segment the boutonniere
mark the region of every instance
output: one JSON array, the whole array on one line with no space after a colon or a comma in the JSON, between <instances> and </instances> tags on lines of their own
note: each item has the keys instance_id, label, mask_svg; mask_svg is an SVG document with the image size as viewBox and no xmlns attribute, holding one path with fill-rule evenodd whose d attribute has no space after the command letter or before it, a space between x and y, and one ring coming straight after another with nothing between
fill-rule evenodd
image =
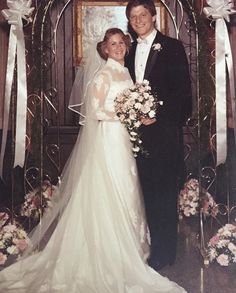
<instances>
[{"instance_id":1,"label":"boutonniere","mask_svg":"<svg viewBox=\"0 0 236 293\"><path fill-rule=\"evenodd\" d=\"M160 43L154 43L152 46L153 50L157 50L159 53L162 49L162 47Z\"/></svg>"}]
</instances>

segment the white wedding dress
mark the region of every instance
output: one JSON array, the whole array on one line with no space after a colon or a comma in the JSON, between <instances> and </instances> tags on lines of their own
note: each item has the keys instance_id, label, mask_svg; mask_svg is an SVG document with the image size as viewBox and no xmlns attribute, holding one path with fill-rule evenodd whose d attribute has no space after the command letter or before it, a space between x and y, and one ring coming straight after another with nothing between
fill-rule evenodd
<instances>
[{"instance_id":1,"label":"white wedding dress","mask_svg":"<svg viewBox=\"0 0 236 293\"><path fill-rule=\"evenodd\" d=\"M59 193L55 198L55 209L67 202L66 207L59 214L59 219L52 235L45 248L11 265L0 272L0 293L37 293L41 292L54 293L160 293L164 292L175 293L187 292L175 283L160 275L146 264L148 253L148 237L135 160L132 153L130 140L126 129L119 121L114 112L114 97L132 84L130 77L126 68L112 59L108 59L107 63L97 75L94 82L90 86L90 92L91 98L87 108L86 122L79 136L73 151L64 170ZM45 228L43 220L35 235Z\"/></svg>"}]
</instances>

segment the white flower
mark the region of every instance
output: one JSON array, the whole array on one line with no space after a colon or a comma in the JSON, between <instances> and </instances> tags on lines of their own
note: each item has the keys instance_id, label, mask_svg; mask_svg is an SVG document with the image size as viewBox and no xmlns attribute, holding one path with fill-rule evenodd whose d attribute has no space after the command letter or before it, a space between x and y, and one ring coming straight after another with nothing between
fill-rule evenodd
<instances>
[{"instance_id":1,"label":"white flower","mask_svg":"<svg viewBox=\"0 0 236 293\"><path fill-rule=\"evenodd\" d=\"M11 224L10 224L8 225L7 225L3 227L3 231L11 233L12 232L16 229L16 226Z\"/></svg>"},{"instance_id":2,"label":"white flower","mask_svg":"<svg viewBox=\"0 0 236 293\"><path fill-rule=\"evenodd\" d=\"M3 241L0 241L0 249L2 249L6 246L5 245Z\"/></svg>"},{"instance_id":3,"label":"white flower","mask_svg":"<svg viewBox=\"0 0 236 293\"><path fill-rule=\"evenodd\" d=\"M156 113L154 112L156 111L151 110L148 115L149 115L150 118L154 118Z\"/></svg>"},{"instance_id":4,"label":"white flower","mask_svg":"<svg viewBox=\"0 0 236 293\"><path fill-rule=\"evenodd\" d=\"M150 94L145 92L144 91L143 95L145 99L149 99L150 98Z\"/></svg>"},{"instance_id":5,"label":"white flower","mask_svg":"<svg viewBox=\"0 0 236 293\"><path fill-rule=\"evenodd\" d=\"M27 232L26 234L25 230L21 229L19 230L18 231L18 236L21 238L26 238L27 236Z\"/></svg>"},{"instance_id":6,"label":"white flower","mask_svg":"<svg viewBox=\"0 0 236 293\"><path fill-rule=\"evenodd\" d=\"M131 98L134 99L138 98L139 97L139 93L135 92L132 92L130 95Z\"/></svg>"},{"instance_id":7,"label":"white flower","mask_svg":"<svg viewBox=\"0 0 236 293\"><path fill-rule=\"evenodd\" d=\"M134 152L139 152L140 148L138 147L134 147L136 148L132 148Z\"/></svg>"},{"instance_id":8,"label":"white flower","mask_svg":"<svg viewBox=\"0 0 236 293\"><path fill-rule=\"evenodd\" d=\"M130 134L132 136L137 136L137 133L133 131L131 131Z\"/></svg>"},{"instance_id":9,"label":"white flower","mask_svg":"<svg viewBox=\"0 0 236 293\"><path fill-rule=\"evenodd\" d=\"M134 123L134 127L135 127L137 128L141 126L141 122L139 121L137 121Z\"/></svg>"},{"instance_id":10,"label":"white flower","mask_svg":"<svg viewBox=\"0 0 236 293\"><path fill-rule=\"evenodd\" d=\"M234 243L229 243L228 246L229 250L233 252L232 253L236 256L236 245L232 244Z\"/></svg>"},{"instance_id":11,"label":"white flower","mask_svg":"<svg viewBox=\"0 0 236 293\"><path fill-rule=\"evenodd\" d=\"M143 81L144 86L145 85L149 85L149 81L145 79Z\"/></svg>"},{"instance_id":12,"label":"white flower","mask_svg":"<svg viewBox=\"0 0 236 293\"><path fill-rule=\"evenodd\" d=\"M152 45L153 49L154 50L161 51L162 49L162 47L160 43L156 43Z\"/></svg>"},{"instance_id":13,"label":"white flower","mask_svg":"<svg viewBox=\"0 0 236 293\"><path fill-rule=\"evenodd\" d=\"M209 252L209 260L212 261L217 257L217 253L215 249L210 249Z\"/></svg>"},{"instance_id":14,"label":"white flower","mask_svg":"<svg viewBox=\"0 0 236 293\"><path fill-rule=\"evenodd\" d=\"M137 109L141 109L142 105L139 101L138 103L135 103L134 107Z\"/></svg>"},{"instance_id":15,"label":"white flower","mask_svg":"<svg viewBox=\"0 0 236 293\"><path fill-rule=\"evenodd\" d=\"M11 255L18 254L19 252L18 248L14 245L10 245L12 246L7 247L7 253L9 253Z\"/></svg>"},{"instance_id":16,"label":"white flower","mask_svg":"<svg viewBox=\"0 0 236 293\"><path fill-rule=\"evenodd\" d=\"M227 255L223 254L222 254L217 257L217 261L220 265L224 266L228 266L229 264L229 260Z\"/></svg>"},{"instance_id":17,"label":"white flower","mask_svg":"<svg viewBox=\"0 0 236 293\"><path fill-rule=\"evenodd\" d=\"M145 106L141 106L143 107L141 108L143 113L146 114L148 114L151 110L151 108L147 105L143 105Z\"/></svg>"}]
</instances>

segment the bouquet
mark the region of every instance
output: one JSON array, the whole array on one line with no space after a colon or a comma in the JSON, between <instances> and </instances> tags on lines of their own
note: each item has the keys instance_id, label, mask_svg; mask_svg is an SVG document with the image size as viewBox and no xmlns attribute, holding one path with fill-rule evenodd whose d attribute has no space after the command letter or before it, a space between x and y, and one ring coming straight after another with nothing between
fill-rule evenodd
<instances>
[{"instance_id":1,"label":"bouquet","mask_svg":"<svg viewBox=\"0 0 236 293\"><path fill-rule=\"evenodd\" d=\"M226 224L226 225L219 229L216 235L211 238L208 244L207 251L207 257L208 263L213 261L215 260L222 266L227 266L232 263L236 263L236 226L231 224Z\"/></svg>"},{"instance_id":2,"label":"bouquet","mask_svg":"<svg viewBox=\"0 0 236 293\"><path fill-rule=\"evenodd\" d=\"M4 265L10 255L16 257L20 255L29 245L30 241L25 231L17 222L13 222L2 226L0 232L0 265Z\"/></svg>"},{"instance_id":3,"label":"bouquet","mask_svg":"<svg viewBox=\"0 0 236 293\"><path fill-rule=\"evenodd\" d=\"M137 157L138 152L148 155L148 152L143 148L141 136L139 130L140 125L141 127L142 121L141 123L142 118L155 118L158 104L163 104L163 102L156 99L151 92L151 88L148 81L145 80L141 83L137 83L126 90L115 99L115 109L116 113L120 120L126 127L129 133L130 139L133 145L132 149L135 157Z\"/></svg>"},{"instance_id":4,"label":"bouquet","mask_svg":"<svg viewBox=\"0 0 236 293\"><path fill-rule=\"evenodd\" d=\"M189 217L193 215L197 215L199 212L201 206L202 210L202 211L205 216L207 216L211 215L215 217L217 215L218 211L217 205L212 196L204 189L203 188L201 193L200 195L199 183L197 179L193 178L189 180L184 184L184 188L180 191L179 198L179 216L182 220L183 216Z\"/></svg>"},{"instance_id":5,"label":"bouquet","mask_svg":"<svg viewBox=\"0 0 236 293\"><path fill-rule=\"evenodd\" d=\"M57 187L53 185L48 181L44 181L42 185L42 186L36 188L32 191L25 195L25 200L21 207L20 213L22 216L31 217L37 220L41 217L39 216L42 215L46 209L50 208L52 204L51 203L52 198L57 190Z\"/></svg>"}]
</instances>

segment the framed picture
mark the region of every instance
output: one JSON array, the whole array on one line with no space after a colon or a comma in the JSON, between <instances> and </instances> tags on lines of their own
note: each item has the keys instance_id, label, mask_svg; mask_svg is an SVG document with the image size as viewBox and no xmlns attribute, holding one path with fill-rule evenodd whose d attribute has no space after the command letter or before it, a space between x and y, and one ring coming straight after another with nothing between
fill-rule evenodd
<instances>
[{"instance_id":1,"label":"framed picture","mask_svg":"<svg viewBox=\"0 0 236 293\"><path fill-rule=\"evenodd\" d=\"M100 41L103 37L106 30L112 27L117 27L121 29L125 32L127 32L127 28L128 22L125 13L127 2L119 1L79 1L77 0L74 7L74 62L75 66L79 65L83 56L85 61L89 54L88 49L91 43ZM165 22L166 20L164 7L163 7L158 0L156 3L157 17L157 28L164 33L166 25Z\"/></svg>"}]
</instances>

